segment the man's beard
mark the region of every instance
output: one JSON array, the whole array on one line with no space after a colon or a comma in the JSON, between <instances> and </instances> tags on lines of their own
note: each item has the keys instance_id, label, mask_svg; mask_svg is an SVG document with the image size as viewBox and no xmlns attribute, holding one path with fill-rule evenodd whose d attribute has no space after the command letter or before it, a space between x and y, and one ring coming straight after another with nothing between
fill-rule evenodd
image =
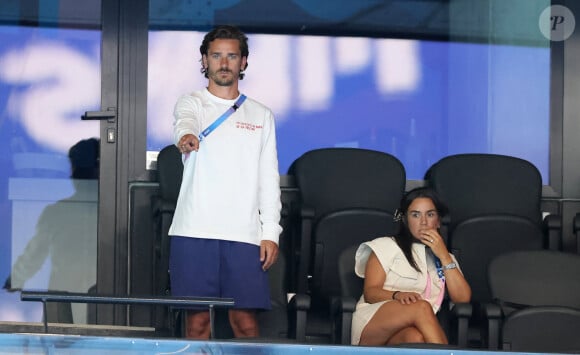
<instances>
[{"instance_id":1,"label":"man's beard","mask_svg":"<svg viewBox=\"0 0 580 355\"><path fill-rule=\"evenodd\" d=\"M217 85L226 87L228 86L232 86L236 78L234 74L231 70L217 70L219 71L212 72L211 71L210 76ZM219 75L224 72L231 73L231 77L223 78Z\"/></svg>"}]
</instances>

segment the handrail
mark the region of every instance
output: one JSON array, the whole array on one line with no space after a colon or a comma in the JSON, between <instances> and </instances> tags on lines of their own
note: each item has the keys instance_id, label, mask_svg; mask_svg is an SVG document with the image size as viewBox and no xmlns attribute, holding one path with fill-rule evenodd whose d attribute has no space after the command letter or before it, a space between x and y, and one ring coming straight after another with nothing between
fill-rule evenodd
<instances>
[{"instance_id":1,"label":"handrail","mask_svg":"<svg viewBox=\"0 0 580 355\"><path fill-rule=\"evenodd\" d=\"M208 306L210 314L210 319L211 335L215 334L214 323L214 307L230 307L234 306L234 298L196 297L158 296L128 296L76 293L57 291L38 291L22 290L20 297L22 301L35 301L43 303L43 320L45 333L48 333L48 324L46 308L46 302L92 303L105 304L159 305L172 306L177 309L195 306Z\"/></svg>"}]
</instances>

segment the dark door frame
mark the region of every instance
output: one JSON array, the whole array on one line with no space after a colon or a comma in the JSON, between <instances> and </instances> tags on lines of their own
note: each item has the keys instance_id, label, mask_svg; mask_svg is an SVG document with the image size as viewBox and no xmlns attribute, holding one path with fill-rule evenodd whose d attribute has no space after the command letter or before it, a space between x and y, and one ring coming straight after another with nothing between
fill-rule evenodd
<instances>
[{"instance_id":1,"label":"dark door frame","mask_svg":"<svg viewBox=\"0 0 580 355\"><path fill-rule=\"evenodd\" d=\"M102 159L99 199L98 253L97 262L97 292L102 294L123 295L128 294L128 267L129 181L146 179L147 170L145 166L147 98L147 49L149 0L102 0L102 42L101 53L102 83L101 110L115 109L117 113L115 121L101 121L101 156L114 157L113 159ZM115 306L99 305L97 309L97 324L127 325L127 306Z\"/></svg>"}]
</instances>

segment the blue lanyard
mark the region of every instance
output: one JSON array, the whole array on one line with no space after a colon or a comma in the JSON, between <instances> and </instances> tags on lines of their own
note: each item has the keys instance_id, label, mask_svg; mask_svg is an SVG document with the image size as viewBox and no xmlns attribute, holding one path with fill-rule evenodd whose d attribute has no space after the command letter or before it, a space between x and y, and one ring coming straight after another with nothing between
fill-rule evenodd
<instances>
[{"instance_id":1,"label":"blue lanyard","mask_svg":"<svg viewBox=\"0 0 580 355\"><path fill-rule=\"evenodd\" d=\"M445 280L444 271L443 271L441 262L439 258L433 255L435 262L436 267L437 269L437 273L440 279L444 282L445 282Z\"/></svg>"},{"instance_id":2,"label":"blue lanyard","mask_svg":"<svg viewBox=\"0 0 580 355\"><path fill-rule=\"evenodd\" d=\"M200 142L206 137L222 123L242 105L246 98L246 97L243 93L234 104L232 107L231 107L219 117L208 127L200 133L199 138Z\"/></svg>"}]
</instances>

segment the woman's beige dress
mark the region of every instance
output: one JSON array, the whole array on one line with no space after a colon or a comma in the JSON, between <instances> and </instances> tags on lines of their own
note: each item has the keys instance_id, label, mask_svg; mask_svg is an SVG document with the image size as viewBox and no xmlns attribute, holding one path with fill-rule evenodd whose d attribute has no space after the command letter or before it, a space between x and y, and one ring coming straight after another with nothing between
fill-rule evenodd
<instances>
[{"instance_id":1,"label":"woman's beige dress","mask_svg":"<svg viewBox=\"0 0 580 355\"><path fill-rule=\"evenodd\" d=\"M366 265L371 252L375 253L386 274L386 279L382 289L396 291L415 292L425 296L427 281L431 282L431 294L426 298L431 304L435 313L439 310L440 304L436 304L440 294L444 289L444 285L438 276L433 254L426 251L427 247L420 243L414 243L412 249L415 260L421 271L420 273L410 265L402 251L392 237L381 237L360 245L355 256L355 272L359 277L364 278ZM365 302L364 295L362 295L353 314L351 341L352 345L358 345L362 331L380 307L389 300L371 304ZM452 254L452 259L456 262L455 258Z\"/></svg>"}]
</instances>

